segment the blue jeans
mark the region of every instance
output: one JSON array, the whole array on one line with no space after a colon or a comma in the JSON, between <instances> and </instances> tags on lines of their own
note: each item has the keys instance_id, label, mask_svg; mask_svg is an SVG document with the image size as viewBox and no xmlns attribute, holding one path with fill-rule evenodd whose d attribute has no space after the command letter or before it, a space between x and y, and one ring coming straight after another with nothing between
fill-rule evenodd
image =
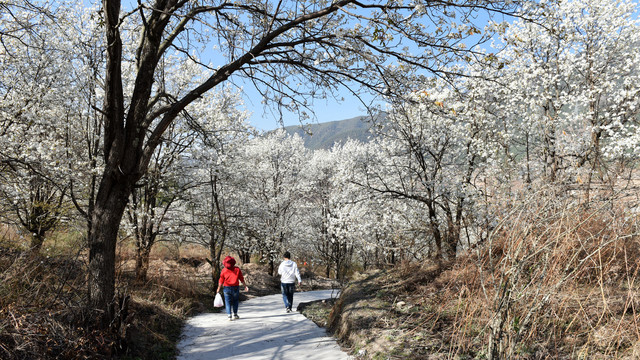
<instances>
[{"instance_id":1,"label":"blue jeans","mask_svg":"<svg viewBox=\"0 0 640 360\"><path fill-rule=\"evenodd\" d=\"M239 286L224 286L223 290L225 301L225 306L227 314L231 317L231 311L233 306L233 314L237 314L238 310L239 300Z\"/></svg>"},{"instance_id":2,"label":"blue jeans","mask_svg":"<svg viewBox=\"0 0 640 360\"><path fill-rule=\"evenodd\" d=\"M293 297L295 290L295 283L281 283L281 288L283 296L283 300L286 308L291 310L293 303Z\"/></svg>"}]
</instances>

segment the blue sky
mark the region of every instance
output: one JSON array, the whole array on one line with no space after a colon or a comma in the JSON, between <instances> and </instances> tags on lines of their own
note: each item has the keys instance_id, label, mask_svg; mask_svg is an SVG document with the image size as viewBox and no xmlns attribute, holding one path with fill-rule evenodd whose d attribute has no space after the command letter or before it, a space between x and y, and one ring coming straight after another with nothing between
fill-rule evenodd
<instances>
[{"instance_id":1,"label":"blue sky","mask_svg":"<svg viewBox=\"0 0 640 360\"><path fill-rule=\"evenodd\" d=\"M306 123L320 123L332 121L350 119L358 116L367 115L366 110L360 101L345 91L341 91L336 97L344 97L344 101L339 101L332 98L315 100L312 108L315 114L316 119L310 119ZM280 127L279 120L279 115L273 109L267 108L262 104L260 95L252 87L245 87L243 95L246 109L252 113L249 121L251 125L261 130L272 130ZM299 118L293 114L285 114L283 118L284 126L297 125L301 124Z\"/></svg>"},{"instance_id":2,"label":"blue sky","mask_svg":"<svg viewBox=\"0 0 640 360\"><path fill-rule=\"evenodd\" d=\"M368 114L362 103L352 95L346 89L342 89L333 95L337 98L344 98L344 101L338 101L334 98L320 99L315 100L312 107L315 117L305 123L320 123L339 120L343 120L366 115ZM280 127L279 118L280 115L274 109L266 108L262 103L262 98L252 85L248 84L243 88L244 96L244 101L246 109L252 113L249 121L251 125L260 130L272 130ZM300 125L300 120L296 114L284 114L283 119L284 126L296 125ZM489 17L485 14L479 13L474 21L481 30L488 23ZM472 47L479 36L473 36L465 40ZM371 95L361 94L365 99L365 101L371 101ZM497 16L496 21L505 21L504 17ZM484 43L482 47L490 47L490 43Z\"/></svg>"}]
</instances>

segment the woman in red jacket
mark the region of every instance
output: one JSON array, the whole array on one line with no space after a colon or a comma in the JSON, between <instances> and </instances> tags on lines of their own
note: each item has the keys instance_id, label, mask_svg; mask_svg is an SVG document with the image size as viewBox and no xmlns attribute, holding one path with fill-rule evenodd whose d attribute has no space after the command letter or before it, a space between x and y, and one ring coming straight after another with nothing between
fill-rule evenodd
<instances>
[{"instance_id":1,"label":"woman in red jacket","mask_svg":"<svg viewBox=\"0 0 640 360\"><path fill-rule=\"evenodd\" d=\"M239 286L241 281L245 287L245 291L249 290L246 284L241 270L235 266L236 261L233 257L227 256L223 261L224 269L221 271L217 293L220 293L221 288L224 288L225 307L230 321L234 319L239 319L238 313L239 295ZM233 318L231 311L233 308Z\"/></svg>"}]
</instances>

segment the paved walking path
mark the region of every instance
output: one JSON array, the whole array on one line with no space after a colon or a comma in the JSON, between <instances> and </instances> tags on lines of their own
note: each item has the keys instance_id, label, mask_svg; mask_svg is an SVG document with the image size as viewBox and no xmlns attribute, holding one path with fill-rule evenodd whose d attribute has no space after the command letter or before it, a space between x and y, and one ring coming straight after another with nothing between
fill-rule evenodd
<instances>
[{"instance_id":1,"label":"paved walking path","mask_svg":"<svg viewBox=\"0 0 640 360\"><path fill-rule=\"evenodd\" d=\"M240 320L228 321L226 312L201 314L188 320L183 330L183 338L178 345L179 355L177 360L214 360L232 359L255 360L261 359L278 360L296 359L345 360L350 357L341 350L334 339L327 336L325 329L319 327L296 311L286 314L281 294L254 298L240 303L238 314ZM294 293L294 310L299 303L335 297L337 292L329 290Z\"/></svg>"}]
</instances>

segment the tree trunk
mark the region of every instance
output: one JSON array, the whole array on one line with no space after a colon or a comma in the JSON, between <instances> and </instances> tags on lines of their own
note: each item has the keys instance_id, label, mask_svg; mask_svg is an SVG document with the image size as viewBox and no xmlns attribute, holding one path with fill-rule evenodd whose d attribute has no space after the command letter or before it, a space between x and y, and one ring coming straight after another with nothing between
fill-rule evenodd
<instances>
[{"instance_id":1,"label":"tree trunk","mask_svg":"<svg viewBox=\"0 0 640 360\"><path fill-rule=\"evenodd\" d=\"M101 311L100 326L104 327L108 325L113 314L110 313L110 304L114 301L115 287L115 257L118 231L132 185L121 179L116 179L113 173L105 172L105 176L102 180L97 195L89 240L89 266L88 289L88 299L90 308Z\"/></svg>"},{"instance_id":2,"label":"tree trunk","mask_svg":"<svg viewBox=\"0 0 640 360\"><path fill-rule=\"evenodd\" d=\"M43 244L44 240L45 240L44 233L40 234L41 233L35 233L32 238L29 251L30 254L34 255L39 253Z\"/></svg>"},{"instance_id":3,"label":"tree trunk","mask_svg":"<svg viewBox=\"0 0 640 360\"><path fill-rule=\"evenodd\" d=\"M135 272L136 278L136 282L141 283L145 283L147 280L147 276L149 267L149 263L151 247L149 246L143 246L137 249L136 264Z\"/></svg>"},{"instance_id":4,"label":"tree trunk","mask_svg":"<svg viewBox=\"0 0 640 360\"><path fill-rule=\"evenodd\" d=\"M214 285L214 288L218 283L218 281L220 277L221 271L222 270L220 264L220 252L217 252L215 248L211 247L210 247L209 251L212 259L210 262L211 268L212 281Z\"/></svg>"},{"instance_id":5,"label":"tree trunk","mask_svg":"<svg viewBox=\"0 0 640 360\"><path fill-rule=\"evenodd\" d=\"M531 184L532 180L531 181L530 156L529 134L527 131L526 136L526 151L526 176L525 181L527 184Z\"/></svg>"},{"instance_id":6,"label":"tree trunk","mask_svg":"<svg viewBox=\"0 0 640 360\"><path fill-rule=\"evenodd\" d=\"M439 224L437 218L436 210L435 210L433 202L427 203L427 205L429 212L429 223L432 234L436 247L436 258L439 260L443 259L443 251L442 236L439 228Z\"/></svg>"},{"instance_id":7,"label":"tree trunk","mask_svg":"<svg viewBox=\"0 0 640 360\"><path fill-rule=\"evenodd\" d=\"M217 240L215 232L211 227L209 237L210 235L209 244L209 251L211 258L210 263L212 267L212 280L214 284L217 284L222 269L220 260L224 245L225 241L225 236L224 234L221 240Z\"/></svg>"},{"instance_id":8,"label":"tree trunk","mask_svg":"<svg viewBox=\"0 0 640 360\"><path fill-rule=\"evenodd\" d=\"M269 272L271 276L275 276L275 264L273 258L270 257L269 260Z\"/></svg>"},{"instance_id":9,"label":"tree trunk","mask_svg":"<svg viewBox=\"0 0 640 360\"><path fill-rule=\"evenodd\" d=\"M456 258L457 252L457 247L459 240L459 230L453 229L452 229L447 233L446 238L446 256L447 260L452 260Z\"/></svg>"},{"instance_id":10,"label":"tree trunk","mask_svg":"<svg viewBox=\"0 0 640 360\"><path fill-rule=\"evenodd\" d=\"M338 281L339 280L343 278L342 270L345 256L346 256L346 252L341 243L337 241L336 240L334 244L335 264L335 277Z\"/></svg>"},{"instance_id":11,"label":"tree trunk","mask_svg":"<svg viewBox=\"0 0 640 360\"><path fill-rule=\"evenodd\" d=\"M240 250L240 258L243 264L247 264L250 263L251 259L251 253L248 251L244 250Z\"/></svg>"},{"instance_id":12,"label":"tree trunk","mask_svg":"<svg viewBox=\"0 0 640 360\"><path fill-rule=\"evenodd\" d=\"M447 259L452 260L456 258L457 254L457 248L460 241L460 236L461 232L463 211L464 197L459 196L456 202L455 215L448 208L446 212L447 224L446 243L447 247L446 251ZM470 165L469 170L464 182L471 185L471 180L472 168Z\"/></svg>"}]
</instances>

